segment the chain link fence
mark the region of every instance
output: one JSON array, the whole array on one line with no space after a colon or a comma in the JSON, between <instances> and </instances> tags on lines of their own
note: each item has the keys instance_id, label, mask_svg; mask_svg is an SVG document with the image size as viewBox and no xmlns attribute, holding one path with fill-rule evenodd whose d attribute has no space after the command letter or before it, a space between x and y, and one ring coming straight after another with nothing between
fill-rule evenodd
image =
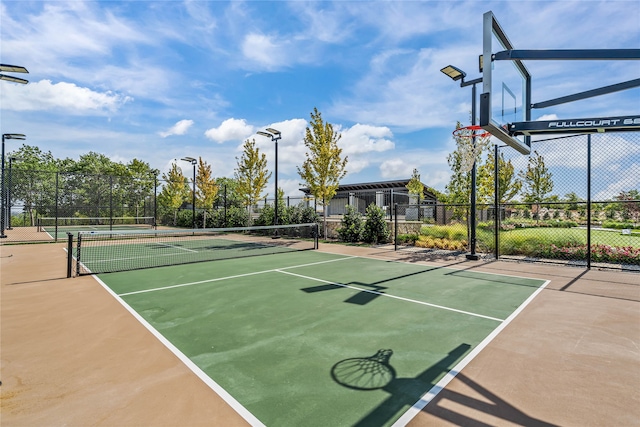
<instances>
[{"instance_id":1,"label":"chain link fence","mask_svg":"<svg viewBox=\"0 0 640 427\"><path fill-rule=\"evenodd\" d=\"M4 219L6 242L57 241L63 238L62 232L58 232L58 226L90 227L139 225L143 224L151 226L149 218L154 218L156 207L155 187L156 182L153 176L141 178L48 171L27 170L18 168L5 169L4 213Z\"/></svg>"},{"instance_id":2,"label":"chain link fence","mask_svg":"<svg viewBox=\"0 0 640 427\"><path fill-rule=\"evenodd\" d=\"M484 257L543 262L552 262L590 267L617 268L640 272L640 133L629 132L570 136L532 142L531 156L522 156L509 147L497 147L492 158L499 160L478 173L475 244L473 249L469 221L472 207L468 204L456 205L437 205L423 214L424 207L416 205L398 205L398 217L415 219L413 212L418 212L417 220L423 222L419 235L399 235L400 242L428 248L475 251ZM499 182L497 194L494 177L497 165Z\"/></svg>"}]
</instances>

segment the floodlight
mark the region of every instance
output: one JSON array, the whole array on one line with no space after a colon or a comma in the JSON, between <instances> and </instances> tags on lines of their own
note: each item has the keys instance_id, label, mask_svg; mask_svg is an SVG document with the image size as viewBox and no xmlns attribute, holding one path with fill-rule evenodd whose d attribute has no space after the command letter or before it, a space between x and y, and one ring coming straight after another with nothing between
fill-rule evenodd
<instances>
[{"instance_id":1,"label":"floodlight","mask_svg":"<svg viewBox=\"0 0 640 427\"><path fill-rule=\"evenodd\" d=\"M466 73L458 68L451 65L448 65L440 70L441 72L445 74L451 78L455 81L466 78Z\"/></svg>"}]
</instances>

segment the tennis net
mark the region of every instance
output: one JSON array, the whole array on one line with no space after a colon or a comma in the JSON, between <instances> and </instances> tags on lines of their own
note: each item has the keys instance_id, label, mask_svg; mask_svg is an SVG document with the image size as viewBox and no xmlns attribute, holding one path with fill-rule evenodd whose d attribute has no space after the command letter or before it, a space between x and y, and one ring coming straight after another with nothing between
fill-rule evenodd
<instances>
[{"instance_id":1,"label":"tennis net","mask_svg":"<svg viewBox=\"0 0 640 427\"><path fill-rule=\"evenodd\" d=\"M318 245L317 223L289 225L181 230L90 231L78 231L75 253L76 263L76 275L97 274L218 260L317 249Z\"/></svg>"},{"instance_id":2,"label":"tennis net","mask_svg":"<svg viewBox=\"0 0 640 427\"><path fill-rule=\"evenodd\" d=\"M80 231L109 230L107 231L134 229L140 228L147 229L155 227L155 217L40 217L37 222L37 230L41 232L56 233L54 234L70 232L74 233Z\"/></svg>"}]
</instances>

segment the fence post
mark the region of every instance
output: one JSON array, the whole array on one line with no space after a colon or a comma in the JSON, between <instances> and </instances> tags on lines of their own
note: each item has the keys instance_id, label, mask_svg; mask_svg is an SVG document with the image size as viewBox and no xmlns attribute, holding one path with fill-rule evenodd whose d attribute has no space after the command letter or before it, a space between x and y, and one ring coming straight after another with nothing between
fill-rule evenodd
<instances>
[{"instance_id":1,"label":"fence post","mask_svg":"<svg viewBox=\"0 0 640 427\"><path fill-rule=\"evenodd\" d=\"M110 223L109 230L112 231L113 229L113 175L109 175L110 192L109 193L109 225Z\"/></svg>"},{"instance_id":2,"label":"fence post","mask_svg":"<svg viewBox=\"0 0 640 427\"><path fill-rule=\"evenodd\" d=\"M55 175L55 227L55 232L54 241L57 242L58 240L58 229L59 207L59 172L56 172Z\"/></svg>"},{"instance_id":3,"label":"fence post","mask_svg":"<svg viewBox=\"0 0 640 427\"><path fill-rule=\"evenodd\" d=\"M67 248L67 278L71 278L72 276L72 271L73 249L73 234L69 232L67 232L68 241Z\"/></svg>"},{"instance_id":4,"label":"fence post","mask_svg":"<svg viewBox=\"0 0 640 427\"><path fill-rule=\"evenodd\" d=\"M591 247L591 134L588 134L587 137L587 269L591 269L592 250Z\"/></svg>"},{"instance_id":5,"label":"fence post","mask_svg":"<svg viewBox=\"0 0 640 427\"><path fill-rule=\"evenodd\" d=\"M398 205L396 202L394 205L394 250L397 251L398 247L398 215L397 208L398 210Z\"/></svg>"},{"instance_id":6,"label":"fence post","mask_svg":"<svg viewBox=\"0 0 640 427\"><path fill-rule=\"evenodd\" d=\"M498 158L499 154L499 149L497 143L494 146L494 214L495 216L494 221L495 225L494 246L495 259L498 260L499 258L499 243L500 221L500 217L501 213L500 208L499 185L499 162Z\"/></svg>"}]
</instances>

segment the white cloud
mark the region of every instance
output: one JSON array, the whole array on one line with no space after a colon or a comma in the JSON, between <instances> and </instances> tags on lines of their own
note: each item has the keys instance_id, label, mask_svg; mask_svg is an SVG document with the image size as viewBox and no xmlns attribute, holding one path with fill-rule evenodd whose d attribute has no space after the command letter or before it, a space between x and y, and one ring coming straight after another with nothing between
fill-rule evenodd
<instances>
[{"instance_id":1,"label":"white cloud","mask_svg":"<svg viewBox=\"0 0 640 427\"><path fill-rule=\"evenodd\" d=\"M407 175L407 171L412 170L407 164L405 160L398 158L394 158L385 161L380 164L380 173L382 177L386 179L395 178Z\"/></svg>"},{"instance_id":2,"label":"white cloud","mask_svg":"<svg viewBox=\"0 0 640 427\"><path fill-rule=\"evenodd\" d=\"M251 135L254 131L253 126L247 124L244 119L239 119L231 118L222 122L220 126L216 128L211 128L205 131L205 136L210 139L218 143L222 143L226 141L237 140L241 140Z\"/></svg>"},{"instance_id":3,"label":"white cloud","mask_svg":"<svg viewBox=\"0 0 640 427\"><path fill-rule=\"evenodd\" d=\"M184 119L176 123L176 124L166 131L161 132L157 133L162 137L165 138L172 135L184 135L193 124L193 120Z\"/></svg>"},{"instance_id":4,"label":"white cloud","mask_svg":"<svg viewBox=\"0 0 640 427\"><path fill-rule=\"evenodd\" d=\"M393 149L395 146L394 142L385 138L390 138L394 136L388 127L381 127L359 124L359 123L341 132L342 136L339 143L343 148L344 155L358 154L372 152L381 152Z\"/></svg>"},{"instance_id":5,"label":"white cloud","mask_svg":"<svg viewBox=\"0 0 640 427\"><path fill-rule=\"evenodd\" d=\"M112 112L118 110L123 104L133 101L133 98L109 91L103 92L97 92L85 87L79 87L72 83L63 82L52 84L50 80L42 80L25 86L12 84L3 85L2 98L3 109L18 111L34 111L57 110L62 109L66 112L81 114L100 112Z\"/></svg>"},{"instance_id":6,"label":"white cloud","mask_svg":"<svg viewBox=\"0 0 640 427\"><path fill-rule=\"evenodd\" d=\"M625 170L624 174L615 174L620 177L618 180L611 183L603 190L599 192L595 195L595 200L609 200L617 196L623 191L627 191L630 189L637 188L640 183L640 163L633 163L629 168Z\"/></svg>"},{"instance_id":7,"label":"white cloud","mask_svg":"<svg viewBox=\"0 0 640 427\"><path fill-rule=\"evenodd\" d=\"M253 63L257 63L260 67L268 70L272 70L281 66L285 63L286 51L282 43L275 40L275 38L262 34L251 33L246 35L242 44L242 54Z\"/></svg>"}]
</instances>

